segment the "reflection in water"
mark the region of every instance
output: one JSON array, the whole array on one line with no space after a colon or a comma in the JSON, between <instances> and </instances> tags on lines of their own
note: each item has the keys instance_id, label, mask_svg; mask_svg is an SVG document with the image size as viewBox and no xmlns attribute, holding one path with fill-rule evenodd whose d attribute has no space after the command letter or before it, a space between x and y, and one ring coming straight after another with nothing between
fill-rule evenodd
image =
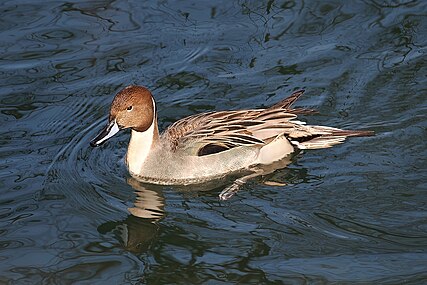
<instances>
[{"instance_id":1,"label":"reflection in water","mask_svg":"<svg viewBox=\"0 0 427 285\"><path fill-rule=\"evenodd\" d=\"M110 221L103 224L98 227L98 231L102 234L112 233L114 236L126 250L136 253L140 253L148 250L160 227L154 222L146 219L142 219L134 216L130 214L125 220L116 222Z\"/></svg>"},{"instance_id":2,"label":"reflection in water","mask_svg":"<svg viewBox=\"0 0 427 285\"><path fill-rule=\"evenodd\" d=\"M144 219L149 219L155 222L161 219L164 215L164 207L165 205L164 198L161 192L161 188L154 186L150 186L142 184L134 178L130 177L126 182L135 190L136 196L134 204L134 207L128 209L133 216L138 217Z\"/></svg>"},{"instance_id":3,"label":"reflection in water","mask_svg":"<svg viewBox=\"0 0 427 285\"><path fill-rule=\"evenodd\" d=\"M127 218L122 221L112 222L113 221L107 222L98 227L98 231L103 234L112 233L126 250L136 253L140 253L148 250L159 229L157 222L164 217L164 209L165 203L160 187L153 186L151 189L130 177L127 181L130 186L135 190L136 196L134 206L128 209L131 214Z\"/></svg>"}]
</instances>

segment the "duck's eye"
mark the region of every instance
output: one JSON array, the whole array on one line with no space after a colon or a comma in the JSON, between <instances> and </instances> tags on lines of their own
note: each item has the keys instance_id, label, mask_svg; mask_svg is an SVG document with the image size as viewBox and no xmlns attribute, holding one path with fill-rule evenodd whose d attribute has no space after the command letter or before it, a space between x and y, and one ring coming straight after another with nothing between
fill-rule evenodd
<instances>
[{"instance_id":1,"label":"duck's eye","mask_svg":"<svg viewBox=\"0 0 427 285\"><path fill-rule=\"evenodd\" d=\"M128 108L127 106L127 111L131 111L133 108L133 106L129 106Z\"/></svg>"}]
</instances>

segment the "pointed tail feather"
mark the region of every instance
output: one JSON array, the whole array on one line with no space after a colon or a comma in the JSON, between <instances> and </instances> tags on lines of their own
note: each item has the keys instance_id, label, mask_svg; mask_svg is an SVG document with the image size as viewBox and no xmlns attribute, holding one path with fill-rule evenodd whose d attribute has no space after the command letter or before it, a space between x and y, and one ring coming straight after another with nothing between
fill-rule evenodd
<instances>
[{"instance_id":1,"label":"pointed tail feather","mask_svg":"<svg viewBox=\"0 0 427 285\"><path fill-rule=\"evenodd\" d=\"M330 132L326 133L315 135L310 139L305 138L303 141L292 141L298 148L303 149L315 149L328 148L333 146L337 144L343 143L347 137L357 137L372 136L376 134L372 131L366 131L344 130L329 127L319 126L309 126L314 128L321 132Z\"/></svg>"},{"instance_id":2,"label":"pointed tail feather","mask_svg":"<svg viewBox=\"0 0 427 285\"><path fill-rule=\"evenodd\" d=\"M345 130L324 126L306 126L310 129L295 130L292 134L289 134L290 140L294 145L301 149L315 149L332 147L334 145L344 142L347 137L352 137L373 136L375 132L371 131ZM292 107L295 102L304 94L305 90L299 90L294 92L288 97L266 109L262 112L260 116L278 116L275 112L283 110L283 111L294 115L305 114L310 114L317 113L317 111L311 109L297 108L293 109ZM301 125L301 122L293 121L293 122Z\"/></svg>"},{"instance_id":3,"label":"pointed tail feather","mask_svg":"<svg viewBox=\"0 0 427 285\"><path fill-rule=\"evenodd\" d=\"M336 136L355 137L375 136L375 132L373 131L368 131L350 130L336 130L331 133L332 136Z\"/></svg>"}]
</instances>

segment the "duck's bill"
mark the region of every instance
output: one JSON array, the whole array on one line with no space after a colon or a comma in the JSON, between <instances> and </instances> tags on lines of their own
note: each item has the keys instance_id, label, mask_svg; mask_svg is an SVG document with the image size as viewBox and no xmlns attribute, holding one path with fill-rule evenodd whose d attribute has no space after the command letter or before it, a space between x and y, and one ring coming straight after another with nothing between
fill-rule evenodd
<instances>
[{"instance_id":1,"label":"duck's bill","mask_svg":"<svg viewBox=\"0 0 427 285\"><path fill-rule=\"evenodd\" d=\"M96 147L101 145L106 141L117 133L120 129L116 121L117 120L113 120L90 142L90 144L92 147Z\"/></svg>"}]
</instances>

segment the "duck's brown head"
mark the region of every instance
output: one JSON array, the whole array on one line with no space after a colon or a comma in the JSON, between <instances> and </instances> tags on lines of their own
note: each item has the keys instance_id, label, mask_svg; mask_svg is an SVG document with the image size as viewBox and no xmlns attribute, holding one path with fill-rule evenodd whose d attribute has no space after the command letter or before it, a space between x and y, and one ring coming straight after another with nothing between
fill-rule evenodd
<instances>
[{"instance_id":1,"label":"duck's brown head","mask_svg":"<svg viewBox=\"0 0 427 285\"><path fill-rule=\"evenodd\" d=\"M129 86L118 92L111 105L108 123L106 127L102 130L100 134L93 139L90 143L92 147L99 146L122 129L130 128L133 130L140 132L144 132L153 124L155 116L155 104L151 92L146 88L142 86Z\"/></svg>"}]
</instances>

